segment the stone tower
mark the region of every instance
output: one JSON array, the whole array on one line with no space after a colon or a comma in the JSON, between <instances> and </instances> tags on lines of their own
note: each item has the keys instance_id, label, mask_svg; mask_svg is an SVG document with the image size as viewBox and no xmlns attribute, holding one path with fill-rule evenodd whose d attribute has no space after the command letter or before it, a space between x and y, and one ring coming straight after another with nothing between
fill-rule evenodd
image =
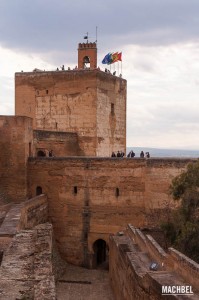
<instances>
[{"instance_id":1,"label":"stone tower","mask_svg":"<svg viewBox=\"0 0 199 300\"><path fill-rule=\"evenodd\" d=\"M126 80L103 71L96 68L97 60L97 52L96 43L79 44L78 53L78 68L71 70L43 71L23 72L15 73L15 114L18 116L27 116L33 118L33 129L43 131L77 133L81 155L90 156L110 156L113 151L126 151ZM73 155L76 155L76 150Z\"/></svg>"},{"instance_id":2,"label":"stone tower","mask_svg":"<svg viewBox=\"0 0 199 300\"><path fill-rule=\"evenodd\" d=\"M88 43L79 43L78 52L78 69L84 69L88 68L93 69L97 68L97 47L96 43L90 43L86 42Z\"/></svg>"}]
</instances>

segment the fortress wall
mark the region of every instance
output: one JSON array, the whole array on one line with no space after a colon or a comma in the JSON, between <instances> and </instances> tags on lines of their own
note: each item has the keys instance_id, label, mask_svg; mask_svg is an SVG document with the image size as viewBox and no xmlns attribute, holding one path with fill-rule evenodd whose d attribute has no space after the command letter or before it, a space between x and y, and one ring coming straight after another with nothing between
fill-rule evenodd
<instances>
[{"instance_id":1,"label":"fortress wall","mask_svg":"<svg viewBox=\"0 0 199 300\"><path fill-rule=\"evenodd\" d=\"M108 242L109 233L115 233L125 229L129 222L137 227L142 227L153 224L148 222L148 215L150 212L148 202L154 203L155 212L161 211L165 211L164 202L165 198L172 201L166 188L168 188L172 178L183 170L190 160L175 159L165 160L165 168L164 165L164 159L152 159L148 160L139 158L135 159L119 158L82 158L84 157L58 158L30 158L28 163L29 185L29 191L34 197L37 185L42 187L42 191L48 196L50 221L52 221L59 248L64 258L73 263L80 264L89 264L88 260L94 254L93 243L98 239L103 239ZM160 215L152 221L154 226L160 221ZM150 181L153 188L156 186L156 192L150 187ZM155 176L157 172L160 176Z\"/></svg>"},{"instance_id":2,"label":"fortress wall","mask_svg":"<svg viewBox=\"0 0 199 300\"><path fill-rule=\"evenodd\" d=\"M24 202L21 210L20 223L20 229L30 229L39 224L41 224L47 222L48 218L48 207L47 196L43 194L40 195L35 197Z\"/></svg>"},{"instance_id":3,"label":"fortress wall","mask_svg":"<svg viewBox=\"0 0 199 300\"><path fill-rule=\"evenodd\" d=\"M27 195L27 159L29 155L32 151L32 121L29 117L13 116L0 116L0 183L1 181L0 190L0 196L4 198L9 201L17 202L24 201Z\"/></svg>"},{"instance_id":4,"label":"fortress wall","mask_svg":"<svg viewBox=\"0 0 199 300\"><path fill-rule=\"evenodd\" d=\"M149 236L143 235L140 230L129 225L127 231L122 235L119 234L110 236L110 250L109 269L110 279L114 294L116 299L130 300L137 299L149 299L158 300L166 297L161 295L162 291L162 285L167 286L171 286L182 285L191 286L196 298L199 284L199 265L178 251L170 247L168 254ZM150 271L150 265L153 261L159 263L157 271ZM170 295L170 299L179 298L182 296ZM163 261L165 265L161 265ZM186 298L191 299L192 296Z\"/></svg>"},{"instance_id":5,"label":"fortress wall","mask_svg":"<svg viewBox=\"0 0 199 300\"><path fill-rule=\"evenodd\" d=\"M168 260L167 262L171 270L175 271L185 278L185 280L189 281L192 286L196 287L196 289L198 289L199 283L199 264L192 260L191 259L180 252L173 248L169 248L168 250L169 250Z\"/></svg>"},{"instance_id":6,"label":"fortress wall","mask_svg":"<svg viewBox=\"0 0 199 300\"><path fill-rule=\"evenodd\" d=\"M166 260L167 260L167 255L165 252L153 238L153 237L149 235L145 235L138 229L131 225L128 225L126 232L126 233L130 238L133 242L138 244L141 250L141 251L145 252L147 251L152 259L157 262L158 262L160 266L163 266L164 265Z\"/></svg>"},{"instance_id":7,"label":"fortress wall","mask_svg":"<svg viewBox=\"0 0 199 300\"><path fill-rule=\"evenodd\" d=\"M33 118L33 125L34 129L53 131L74 132L78 133L81 150L86 152L87 155L95 155L96 151L96 74L88 71L82 71L76 70L72 71L36 72L24 73L15 73L15 111L16 115L25 115Z\"/></svg>"},{"instance_id":8,"label":"fortress wall","mask_svg":"<svg viewBox=\"0 0 199 300\"><path fill-rule=\"evenodd\" d=\"M58 157L71 156L75 156L84 155L83 151L81 151L81 150L78 143L78 136L76 133L66 132L56 132L40 130L34 130L34 138L35 152L35 156L37 156L37 152L40 150L45 151L47 156L49 155L49 151L53 150L53 155Z\"/></svg>"},{"instance_id":9,"label":"fortress wall","mask_svg":"<svg viewBox=\"0 0 199 300\"><path fill-rule=\"evenodd\" d=\"M109 270L109 274L111 286L114 294L115 300L132 300L136 299L151 300L157 300L161 299L161 295L158 292L158 286L161 291L161 286L157 282L153 281L151 277L146 275L146 270L140 267L136 260L137 259L131 251L129 246L131 242L126 236L110 236L110 251Z\"/></svg>"},{"instance_id":10,"label":"fortress wall","mask_svg":"<svg viewBox=\"0 0 199 300\"><path fill-rule=\"evenodd\" d=\"M38 130L70 132L77 133L80 147L85 155L90 156L110 156L112 151L121 150L125 152L126 138L126 80L98 70L70 70L72 71L34 72L23 72L15 74L15 114L33 118L33 128ZM111 103L114 104L114 114L111 116Z\"/></svg>"},{"instance_id":11,"label":"fortress wall","mask_svg":"<svg viewBox=\"0 0 199 300\"><path fill-rule=\"evenodd\" d=\"M97 135L98 143L97 152L97 156L111 156L112 152L123 151L125 154L126 150L126 92L126 80L119 78L115 76L110 76L110 74L102 72L99 72L97 78L97 99L98 97L97 106Z\"/></svg>"}]
</instances>

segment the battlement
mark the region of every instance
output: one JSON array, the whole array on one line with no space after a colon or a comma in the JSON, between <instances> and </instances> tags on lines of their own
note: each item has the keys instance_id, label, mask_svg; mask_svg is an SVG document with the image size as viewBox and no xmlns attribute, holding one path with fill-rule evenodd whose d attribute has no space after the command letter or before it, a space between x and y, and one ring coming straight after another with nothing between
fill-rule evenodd
<instances>
[{"instance_id":1,"label":"battlement","mask_svg":"<svg viewBox=\"0 0 199 300\"><path fill-rule=\"evenodd\" d=\"M96 49L97 48L97 44L94 42L95 43L89 42L91 43L79 43L78 47L79 45L79 49L86 49L84 48L89 49Z\"/></svg>"}]
</instances>

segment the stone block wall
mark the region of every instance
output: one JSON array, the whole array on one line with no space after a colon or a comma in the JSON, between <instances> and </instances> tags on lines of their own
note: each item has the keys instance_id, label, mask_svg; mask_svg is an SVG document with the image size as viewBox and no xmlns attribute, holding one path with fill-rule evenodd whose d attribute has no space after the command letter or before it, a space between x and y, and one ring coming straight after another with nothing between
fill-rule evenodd
<instances>
[{"instance_id":1,"label":"stone block wall","mask_svg":"<svg viewBox=\"0 0 199 300\"><path fill-rule=\"evenodd\" d=\"M56 298L55 280L53 272L53 250L52 245L53 237L51 224L46 223L39 225L34 228L27 230L22 230L17 233L12 240L9 247L4 253L2 263L0 267L0 284L1 288L0 293L0 299L10 300L13 299L55 300Z\"/></svg>"},{"instance_id":2,"label":"stone block wall","mask_svg":"<svg viewBox=\"0 0 199 300\"><path fill-rule=\"evenodd\" d=\"M168 251L168 257L167 262L166 262L171 270L173 270L178 273L188 282L190 282L191 285L197 289L198 289L199 285L199 264L189 258L180 252L175 249L171 248L169 248Z\"/></svg>"},{"instance_id":3,"label":"stone block wall","mask_svg":"<svg viewBox=\"0 0 199 300\"><path fill-rule=\"evenodd\" d=\"M111 156L112 152L122 151L126 154L126 94L127 92L126 81L122 79L103 72L99 72L97 78L97 138L98 147L97 148L97 156Z\"/></svg>"},{"instance_id":4,"label":"stone block wall","mask_svg":"<svg viewBox=\"0 0 199 300\"><path fill-rule=\"evenodd\" d=\"M48 220L48 207L47 196L43 194L42 194L24 202L20 212L20 223L19 228L22 229L29 229L39 224L46 223Z\"/></svg>"},{"instance_id":5,"label":"stone block wall","mask_svg":"<svg viewBox=\"0 0 199 300\"><path fill-rule=\"evenodd\" d=\"M199 265L181 253L169 247L169 253L165 253L163 249L154 241L152 237L143 235L141 231L130 225L128 225L127 229L124 233L110 236L110 258L109 262L110 278L115 297L116 300L151 299L155 300L168 298L171 299L181 299L182 296L172 295L166 296L162 294L162 286L191 286L194 295L185 295L186 299L198 299L199 273ZM152 262L156 262L158 265L156 272L149 269Z\"/></svg>"},{"instance_id":6,"label":"stone block wall","mask_svg":"<svg viewBox=\"0 0 199 300\"><path fill-rule=\"evenodd\" d=\"M110 156L112 151L117 149L125 152L126 146L126 80L98 70L73 70L69 71L40 72L18 73L15 74L15 111L16 115L30 116L33 120L33 128L39 130L70 132L77 133L80 149L88 156Z\"/></svg>"},{"instance_id":7,"label":"stone block wall","mask_svg":"<svg viewBox=\"0 0 199 300\"><path fill-rule=\"evenodd\" d=\"M27 195L27 157L31 154L33 146L32 124L32 120L28 117L14 116L0 116L0 179L1 184L0 187L0 195L6 199L6 201L19 202L24 201Z\"/></svg>"},{"instance_id":8,"label":"stone block wall","mask_svg":"<svg viewBox=\"0 0 199 300\"><path fill-rule=\"evenodd\" d=\"M164 165L164 160L157 159L145 160L147 159L83 158L52 158L49 164L49 158L30 158L28 163L29 185L29 192L34 196L36 192L37 186L42 187L42 192L48 195L49 211L49 216L53 225L59 249L65 259L75 264L91 266L94 255L94 242L100 239L104 240L108 247L109 239L109 235L125 229L128 223L132 223L138 227L157 226L160 219L159 215L151 221L147 214L152 214L149 203L153 203L153 209L162 213L164 218L165 200L172 201L171 197L168 192L168 189L172 178L184 170L190 160L166 160ZM157 192L151 192L151 185L157 187ZM156 177L156 171L160 177Z\"/></svg>"},{"instance_id":9,"label":"stone block wall","mask_svg":"<svg viewBox=\"0 0 199 300\"><path fill-rule=\"evenodd\" d=\"M33 135L34 133L34 155L32 156L38 156L38 151L44 152L48 157L51 150L53 154L53 156L59 157L72 156L84 156L84 152L80 149L78 140L78 136L77 133L65 132L48 131L40 130L34 130Z\"/></svg>"}]
</instances>

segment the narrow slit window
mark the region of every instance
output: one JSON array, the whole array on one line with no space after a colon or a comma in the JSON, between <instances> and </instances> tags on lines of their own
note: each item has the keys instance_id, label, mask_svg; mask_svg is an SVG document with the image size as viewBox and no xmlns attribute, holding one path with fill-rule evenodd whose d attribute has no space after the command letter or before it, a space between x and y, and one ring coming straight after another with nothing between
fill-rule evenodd
<instances>
[{"instance_id":1,"label":"narrow slit window","mask_svg":"<svg viewBox=\"0 0 199 300\"><path fill-rule=\"evenodd\" d=\"M114 103L111 103L111 115L114 115L115 111L114 113Z\"/></svg>"},{"instance_id":2,"label":"narrow slit window","mask_svg":"<svg viewBox=\"0 0 199 300\"><path fill-rule=\"evenodd\" d=\"M116 188L116 197L119 197L120 193L119 188Z\"/></svg>"},{"instance_id":3,"label":"narrow slit window","mask_svg":"<svg viewBox=\"0 0 199 300\"><path fill-rule=\"evenodd\" d=\"M41 194L42 194L42 187L38 186L36 188L36 194L37 196Z\"/></svg>"},{"instance_id":4,"label":"narrow slit window","mask_svg":"<svg viewBox=\"0 0 199 300\"><path fill-rule=\"evenodd\" d=\"M77 186L74 186L74 194L77 194Z\"/></svg>"}]
</instances>

